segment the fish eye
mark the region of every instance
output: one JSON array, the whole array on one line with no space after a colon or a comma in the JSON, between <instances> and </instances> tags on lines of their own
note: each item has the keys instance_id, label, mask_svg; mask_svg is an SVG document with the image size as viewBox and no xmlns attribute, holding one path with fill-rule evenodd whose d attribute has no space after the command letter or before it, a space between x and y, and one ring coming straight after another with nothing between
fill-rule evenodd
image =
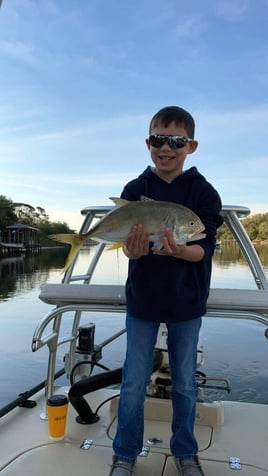
<instances>
[{"instance_id":1,"label":"fish eye","mask_svg":"<svg viewBox=\"0 0 268 476\"><path fill-rule=\"evenodd\" d=\"M190 221L189 224L190 226L194 226L195 222L194 221Z\"/></svg>"}]
</instances>

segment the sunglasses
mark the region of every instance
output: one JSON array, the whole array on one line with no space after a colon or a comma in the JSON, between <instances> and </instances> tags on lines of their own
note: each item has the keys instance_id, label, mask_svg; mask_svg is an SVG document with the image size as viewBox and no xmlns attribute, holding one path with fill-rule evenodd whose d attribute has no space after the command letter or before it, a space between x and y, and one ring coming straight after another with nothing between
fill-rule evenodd
<instances>
[{"instance_id":1,"label":"sunglasses","mask_svg":"<svg viewBox=\"0 0 268 476\"><path fill-rule=\"evenodd\" d=\"M154 134L149 136L149 144L154 147L159 149L166 143L168 144L171 149L175 149L182 148L186 145L187 142L191 142L194 140L192 139L178 135L166 135Z\"/></svg>"}]
</instances>

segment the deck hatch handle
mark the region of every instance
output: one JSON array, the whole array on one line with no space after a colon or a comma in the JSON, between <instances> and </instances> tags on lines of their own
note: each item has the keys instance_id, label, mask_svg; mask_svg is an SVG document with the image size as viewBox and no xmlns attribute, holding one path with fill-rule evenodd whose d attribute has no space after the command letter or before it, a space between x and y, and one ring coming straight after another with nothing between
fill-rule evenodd
<instances>
[{"instance_id":1,"label":"deck hatch handle","mask_svg":"<svg viewBox=\"0 0 268 476\"><path fill-rule=\"evenodd\" d=\"M90 449L91 445L92 445L93 441L92 439L85 439L81 442L80 447L80 449L86 450Z\"/></svg>"},{"instance_id":2,"label":"deck hatch handle","mask_svg":"<svg viewBox=\"0 0 268 476\"><path fill-rule=\"evenodd\" d=\"M152 438L148 438L147 441L148 444L153 446L154 445L155 445L163 443L163 440L159 438L155 437L150 437Z\"/></svg>"},{"instance_id":3,"label":"deck hatch handle","mask_svg":"<svg viewBox=\"0 0 268 476\"><path fill-rule=\"evenodd\" d=\"M231 469L236 470L241 470L241 462L240 458L236 457L230 457L229 461L229 465Z\"/></svg>"},{"instance_id":4,"label":"deck hatch handle","mask_svg":"<svg viewBox=\"0 0 268 476\"><path fill-rule=\"evenodd\" d=\"M150 449L148 446L143 446L142 450L139 454L138 456L143 457L147 457L149 453Z\"/></svg>"}]
</instances>

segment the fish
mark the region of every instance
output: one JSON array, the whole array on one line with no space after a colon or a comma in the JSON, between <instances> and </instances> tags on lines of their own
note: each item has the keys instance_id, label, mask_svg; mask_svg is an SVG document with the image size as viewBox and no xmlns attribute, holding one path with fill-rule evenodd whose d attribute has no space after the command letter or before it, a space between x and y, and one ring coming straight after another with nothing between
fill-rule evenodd
<instances>
[{"instance_id":1,"label":"fish","mask_svg":"<svg viewBox=\"0 0 268 476\"><path fill-rule=\"evenodd\" d=\"M116 205L85 233L81 234L59 234L49 235L49 238L56 241L72 245L62 272L66 272L74 260L83 244L89 238L112 245L109 249L115 249L124 246L132 226L136 224L142 224L150 236L150 240L156 248L162 249L162 239L166 228L170 228L177 244L183 244L205 238L204 230L205 226L197 215L190 209L183 205L171 202L153 200L145 197L138 201L130 201L116 197L109 197Z\"/></svg>"}]
</instances>

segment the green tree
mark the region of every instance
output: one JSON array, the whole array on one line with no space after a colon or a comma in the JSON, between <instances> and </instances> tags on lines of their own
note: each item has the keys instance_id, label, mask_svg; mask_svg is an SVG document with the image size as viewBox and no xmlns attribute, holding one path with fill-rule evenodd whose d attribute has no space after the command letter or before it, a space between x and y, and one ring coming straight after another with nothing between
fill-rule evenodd
<instances>
[{"instance_id":1,"label":"green tree","mask_svg":"<svg viewBox=\"0 0 268 476\"><path fill-rule=\"evenodd\" d=\"M14 202L10 199L0 194L0 230L3 233L6 226L16 223L20 223L37 228L45 235L60 233L72 233L75 231L70 228L66 222L50 222L49 217L44 208L40 206L35 207L29 204L21 202Z\"/></svg>"},{"instance_id":2,"label":"green tree","mask_svg":"<svg viewBox=\"0 0 268 476\"><path fill-rule=\"evenodd\" d=\"M15 213L13 201L2 195L0 195L0 229L3 230L7 226L17 221L17 217Z\"/></svg>"},{"instance_id":3,"label":"green tree","mask_svg":"<svg viewBox=\"0 0 268 476\"><path fill-rule=\"evenodd\" d=\"M264 240L268 239L268 222L266 221L262 221L259 226L259 230L258 237L260 240Z\"/></svg>"},{"instance_id":4,"label":"green tree","mask_svg":"<svg viewBox=\"0 0 268 476\"><path fill-rule=\"evenodd\" d=\"M15 212L17 216L18 222L30 226L35 226L35 209L36 208L31 205L23 203L14 203L14 206Z\"/></svg>"},{"instance_id":5,"label":"green tree","mask_svg":"<svg viewBox=\"0 0 268 476\"><path fill-rule=\"evenodd\" d=\"M42 223L40 226L40 230L46 235L64 233L74 233L74 230L70 229L67 223L63 222L47 222L49 221Z\"/></svg>"}]
</instances>

